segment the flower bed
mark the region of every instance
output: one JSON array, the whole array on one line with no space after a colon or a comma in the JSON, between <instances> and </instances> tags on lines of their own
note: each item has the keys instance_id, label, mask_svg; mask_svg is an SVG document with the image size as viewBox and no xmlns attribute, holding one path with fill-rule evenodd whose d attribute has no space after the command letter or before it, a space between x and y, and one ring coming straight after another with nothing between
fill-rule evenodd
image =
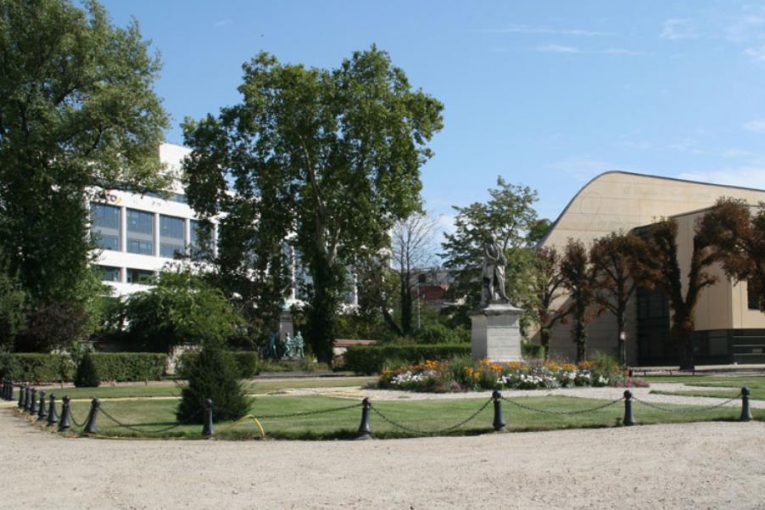
<instances>
[{"instance_id":1,"label":"flower bed","mask_svg":"<svg viewBox=\"0 0 765 510\"><path fill-rule=\"evenodd\" d=\"M578 364L546 362L498 363L482 360L475 362L467 360L454 360L449 362L439 361L428 361L417 364L383 369L377 383L377 388L427 392L449 392L502 389L548 389L566 387L601 387L606 386L629 387L647 386L644 380L629 378L627 374L610 364L602 364L595 361L586 361Z\"/></svg>"}]
</instances>

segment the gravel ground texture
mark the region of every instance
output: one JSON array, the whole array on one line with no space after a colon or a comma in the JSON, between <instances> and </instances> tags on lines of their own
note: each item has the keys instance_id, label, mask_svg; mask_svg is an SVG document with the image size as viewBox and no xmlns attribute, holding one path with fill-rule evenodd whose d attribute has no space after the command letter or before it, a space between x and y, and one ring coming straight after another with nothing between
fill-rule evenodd
<instances>
[{"instance_id":1,"label":"gravel ground texture","mask_svg":"<svg viewBox=\"0 0 765 510\"><path fill-rule=\"evenodd\" d=\"M0 406L0 509L261 509L546 509L550 508L693 509L743 508L765 510L765 423L737 422L646 426L460 437L375 441L299 442L150 441L130 440L67 439L37 429L15 415L11 402ZM565 393L581 397L618 398L622 391L595 389ZM383 397L372 390L351 391L337 388L335 395ZM682 403L678 397L646 396L654 401ZM386 391L388 398L424 398L416 394L398 395Z\"/></svg>"}]
</instances>

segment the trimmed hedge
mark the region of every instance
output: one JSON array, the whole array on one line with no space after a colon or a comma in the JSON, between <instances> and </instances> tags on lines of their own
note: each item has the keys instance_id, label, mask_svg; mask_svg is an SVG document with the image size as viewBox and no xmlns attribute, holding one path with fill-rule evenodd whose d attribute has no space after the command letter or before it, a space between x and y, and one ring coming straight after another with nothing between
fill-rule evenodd
<instances>
[{"instance_id":1,"label":"trimmed hedge","mask_svg":"<svg viewBox=\"0 0 765 510\"><path fill-rule=\"evenodd\" d=\"M72 380L76 367L68 355L32 353L2 353L0 357L0 378L7 378L12 380L33 383L68 382Z\"/></svg>"},{"instance_id":2,"label":"trimmed hedge","mask_svg":"<svg viewBox=\"0 0 765 510\"><path fill-rule=\"evenodd\" d=\"M428 360L446 360L458 357L471 356L471 345L459 344L401 345L366 346L350 346L344 355L344 369L360 374L373 374L381 371L386 361L393 360L409 363L418 363Z\"/></svg>"},{"instance_id":3,"label":"trimmed hedge","mask_svg":"<svg viewBox=\"0 0 765 510\"><path fill-rule=\"evenodd\" d=\"M99 380L104 381L129 382L137 381L160 380L165 376L167 364L167 355L159 353L90 353Z\"/></svg>"},{"instance_id":4,"label":"trimmed hedge","mask_svg":"<svg viewBox=\"0 0 765 510\"><path fill-rule=\"evenodd\" d=\"M75 365L68 355L31 353L0 354L0 378L8 378L14 381L21 381L35 383L72 382L75 372ZM166 354L146 353L90 353L98 378L103 381L127 382L132 381L161 380L165 374L167 359Z\"/></svg>"},{"instance_id":5,"label":"trimmed hedge","mask_svg":"<svg viewBox=\"0 0 765 510\"><path fill-rule=\"evenodd\" d=\"M242 379L248 379L258 374L259 370L259 357L257 352L251 351L230 351L236 364L238 377ZM188 378L190 368L195 360L200 354L194 351L187 351L180 356L176 372L180 378L184 379Z\"/></svg>"}]
</instances>

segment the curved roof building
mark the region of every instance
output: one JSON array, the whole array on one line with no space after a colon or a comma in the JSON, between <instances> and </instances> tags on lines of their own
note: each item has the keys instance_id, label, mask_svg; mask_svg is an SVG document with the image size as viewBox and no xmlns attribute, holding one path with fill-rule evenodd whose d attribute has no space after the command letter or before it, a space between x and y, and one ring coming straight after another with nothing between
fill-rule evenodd
<instances>
[{"instance_id":1,"label":"curved roof building","mask_svg":"<svg viewBox=\"0 0 765 510\"><path fill-rule=\"evenodd\" d=\"M569 238L582 240L588 247L595 239L611 233L648 225L666 217L674 217L679 224L678 243L680 255L689 259L680 261L681 267L687 268L693 243L695 219L723 196L743 199L753 204L765 201L765 190L761 190L689 181L617 171L611 171L595 177L581 189L566 207L539 246L562 250ZM765 362L765 314L749 308L745 282L734 285L726 279L721 270L715 269L721 276L718 284L705 290L696 309L697 351L698 362ZM668 305L662 296L642 291L632 301L628 316L627 355L629 364L674 364L675 357L668 339L669 319ZM615 318L606 312L588 326L588 355L600 351L615 355L617 347L617 331ZM574 359L575 347L570 334L570 326L563 324L555 329L550 347L551 355Z\"/></svg>"}]
</instances>

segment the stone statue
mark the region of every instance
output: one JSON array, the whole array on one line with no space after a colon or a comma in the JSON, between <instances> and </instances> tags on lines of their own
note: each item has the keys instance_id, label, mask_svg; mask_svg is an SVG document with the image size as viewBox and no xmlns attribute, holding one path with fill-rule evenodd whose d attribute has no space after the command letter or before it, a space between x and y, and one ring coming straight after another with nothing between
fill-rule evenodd
<instances>
[{"instance_id":1,"label":"stone statue","mask_svg":"<svg viewBox=\"0 0 765 510\"><path fill-rule=\"evenodd\" d=\"M265 358L268 359L278 360L277 341L277 334L274 332L270 332L268 338L268 343L266 347Z\"/></svg>"},{"instance_id":2,"label":"stone statue","mask_svg":"<svg viewBox=\"0 0 765 510\"><path fill-rule=\"evenodd\" d=\"M503 250L493 235L484 245L484 266L482 276L482 305L487 306L493 302L501 301L507 303L509 299L506 294L505 287L505 268L507 261Z\"/></svg>"},{"instance_id":3,"label":"stone statue","mask_svg":"<svg viewBox=\"0 0 765 510\"><path fill-rule=\"evenodd\" d=\"M305 359L304 348L304 341L299 330L295 336L293 340L294 346L293 351L293 355L294 359Z\"/></svg>"},{"instance_id":4,"label":"stone statue","mask_svg":"<svg viewBox=\"0 0 765 510\"><path fill-rule=\"evenodd\" d=\"M282 359L290 359L290 353L292 345L292 338L289 332L287 332L281 341L281 349L282 355L279 357Z\"/></svg>"}]
</instances>

